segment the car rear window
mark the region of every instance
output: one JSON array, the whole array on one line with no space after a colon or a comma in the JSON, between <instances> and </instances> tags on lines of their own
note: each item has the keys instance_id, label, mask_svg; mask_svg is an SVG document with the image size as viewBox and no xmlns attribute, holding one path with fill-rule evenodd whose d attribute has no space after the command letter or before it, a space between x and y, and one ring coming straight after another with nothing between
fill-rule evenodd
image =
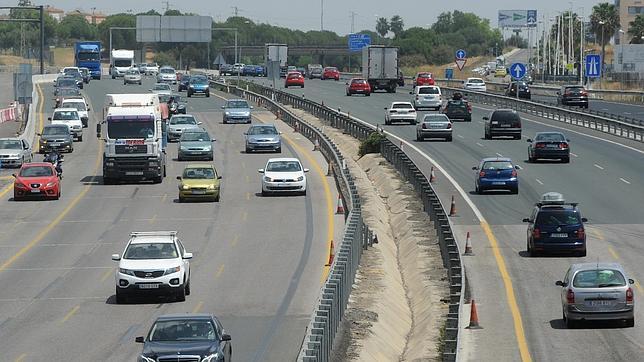
<instances>
[{"instance_id":1,"label":"car rear window","mask_svg":"<svg viewBox=\"0 0 644 362\"><path fill-rule=\"evenodd\" d=\"M337 71L337 68L333 67L329 67L324 69L326 70L324 71Z\"/></svg>"},{"instance_id":2,"label":"car rear window","mask_svg":"<svg viewBox=\"0 0 644 362\"><path fill-rule=\"evenodd\" d=\"M536 141L549 142L560 142L565 141L565 139L563 135L558 133L545 133L541 134L538 134L535 139Z\"/></svg>"},{"instance_id":3,"label":"car rear window","mask_svg":"<svg viewBox=\"0 0 644 362\"><path fill-rule=\"evenodd\" d=\"M542 209L538 214L535 222L537 225L550 226L556 226L574 225L582 223L580 217L578 213L570 209L562 209Z\"/></svg>"},{"instance_id":4,"label":"car rear window","mask_svg":"<svg viewBox=\"0 0 644 362\"><path fill-rule=\"evenodd\" d=\"M580 86L574 86L570 87L565 87L565 91L574 92L578 92L585 91L585 88Z\"/></svg>"},{"instance_id":5,"label":"car rear window","mask_svg":"<svg viewBox=\"0 0 644 362\"><path fill-rule=\"evenodd\" d=\"M625 286L626 284L626 280L623 274L618 270L603 268L596 268L598 269L580 271L575 276L573 282L573 286L577 288L599 288Z\"/></svg>"},{"instance_id":6,"label":"car rear window","mask_svg":"<svg viewBox=\"0 0 644 362\"><path fill-rule=\"evenodd\" d=\"M300 77L300 74L289 74L288 77L290 79L296 79Z\"/></svg>"},{"instance_id":7,"label":"car rear window","mask_svg":"<svg viewBox=\"0 0 644 362\"><path fill-rule=\"evenodd\" d=\"M355 79L350 83L355 84L365 84L366 82L366 80L362 79Z\"/></svg>"},{"instance_id":8,"label":"car rear window","mask_svg":"<svg viewBox=\"0 0 644 362\"><path fill-rule=\"evenodd\" d=\"M466 108L466 103L460 100L451 100L447 102L447 107L454 108Z\"/></svg>"},{"instance_id":9,"label":"car rear window","mask_svg":"<svg viewBox=\"0 0 644 362\"><path fill-rule=\"evenodd\" d=\"M483 163L482 170L504 170L513 169L513 166L511 162L507 161L488 161Z\"/></svg>"},{"instance_id":10,"label":"car rear window","mask_svg":"<svg viewBox=\"0 0 644 362\"><path fill-rule=\"evenodd\" d=\"M414 107L410 104L400 103L398 104L394 104L392 108L395 109L409 109Z\"/></svg>"},{"instance_id":11,"label":"car rear window","mask_svg":"<svg viewBox=\"0 0 644 362\"><path fill-rule=\"evenodd\" d=\"M446 116L442 114L430 114L424 116L423 121L424 123L439 122L449 122L449 118Z\"/></svg>"},{"instance_id":12,"label":"car rear window","mask_svg":"<svg viewBox=\"0 0 644 362\"><path fill-rule=\"evenodd\" d=\"M424 88L419 88L418 93L419 94L440 94L440 92L438 88L434 87L422 87Z\"/></svg>"},{"instance_id":13,"label":"car rear window","mask_svg":"<svg viewBox=\"0 0 644 362\"><path fill-rule=\"evenodd\" d=\"M491 120L502 122L520 122L520 118L518 114L514 112L499 111L495 111L492 115Z\"/></svg>"},{"instance_id":14,"label":"car rear window","mask_svg":"<svg viewBox=\"0 0 644 362\"><path fill-rule=\"evenodd\" d=\"M433 76L429 73L420 73L419 75L418 73L418 78L430 78Z\"/></svg>"}]
</instances>

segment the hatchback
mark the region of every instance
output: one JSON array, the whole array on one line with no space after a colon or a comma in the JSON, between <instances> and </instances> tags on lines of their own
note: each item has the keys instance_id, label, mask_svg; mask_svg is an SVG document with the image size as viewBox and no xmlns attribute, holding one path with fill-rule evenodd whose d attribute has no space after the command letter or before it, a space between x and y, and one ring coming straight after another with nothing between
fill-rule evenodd
<instances>
[{"instance_id":1,"label":"hatchback","mask_svg":"<svg viewBox=\"0 0 644 362\"><path fill-rule=\"evenodd\" d=\"M497 136L511 136L515 139L521 139L521 129L522 131L521 119L519 115L515 110L509 109L499 109L492 112L489 116L483 117L485 124L485 134L484 132L485 139L490 139Z\"/></svg>"},{"instance_id":2,"label":"hatchback","mask_svg":"<svg viewBox=\"0 0 644 362\"><path fill-rule=\"evenodd\" d=\"M336 67L325 67L323 71L321 78L322 80L329 79L333 79L337 81L338 81L340 77L340 73Z\"/></svg>"},{"instance_id":3,"label":"hatchback","mask_svg":"<svg viewBox=\"0 0 644 362\"><path fill-rule=\"evenodd\" d=\"M476 171L475 178L475 192L481 195L484 191L493 190L508 190L514 194L518 194L518 174L517 172L518 166L515 166L510 158L485 158L476 166L471 168Z\"/></svg>"},{"instance_id":4,"label":"hatchback","mask_svg":"<svg viewBox=\"0 0 644 362\"><path fill-rule=\"evenodd\" d=\"M581 321L615 320L624 321L627 327L634 327L634 292L631 286L635 281L628 278L622 266L617 263L583 263L571 265L563 280L557 281L556 285L561 287L562 318L568 328L573 328Z\"/></svg>"},{"instance_id":5,"label":"hatchback","mask_svg":"<svg viewBox=\"0 0 644 362\"><path fill-rule=\"evenodd\" d=\"M427 85L435 85L435 81L433 77L432 73L426 72L418 72L414 78L412 83L412 87Z\"/></svg>"},{"instance_id":6,"label":"hatchback","mask_svg":"<svg viewBox=\"0 0 644 362\"><path fill-rule=\"evenodd\" d=\"M218 202L220 198L220 181L222 177L212 164L204 163L206 164L189 164L184 170L182 176L177 176L179 182L179 202L183 202L187 200L206 200Z\"/></svg>"},{"instance_id":7,"label":"hatchback","mask_svg":"<svg viewBox=\"0 0 644 362\"><path fill-rule=\"evenodd\" d=\"M309 172L309 169L303 167L298 158L272 158L267 161L265 168L257 170L263 175L261 179L262 183L261 192L263 196L279 192L284 193L299 193L306 196L307 182L305 173Z\"/></svg>"},{"instance_id":8,"label":"hatchback","mask_svg":"<svg viewBox=\"0 0 644 362\"><path fill-rule=\"evenodd\" d=\"M130 84L136 84L141 85L142 83L142 78L141 74L138 69L134 68L130 68L132 69L127 70L123 78L124 80L123 84L125 85Z\"/></svg>"},{"instance_id":9,"label":"hatchback","mask_svg":"<svg viewBox=\"0 0 644 362\"><path fill-rule=\"evenodd\" d=\"M249 127L249 129L244 133L245 139L245 152L249 153L253 151L273 151L281 154L281 134L273 124L257 124Z\"/></svg>"},{"instance_id":10,"label":"hatchback","mask_svg":"<svg viewBox=\"0 0 644 362\"><path fill-rule=\"evenodd\" d=\"M385 112L385 125L389 125L395 122L401 122L408 123L412 125L416 124L417 120L417 113L413 106L410 102L392 102L390 106L384 108Z\"/></svg>"},{"instance_id":11,"label":"hatchback","mask_svg":"<svg viewBox=\"0 0 644 362\"><path fill-rule=\"evenodd\" d=\"M471 106L468 102L461 99L456 100L449 100L444 107L443 112L450 120L462 120L467 122L471 122L471 118L472 110Z\"/></svg>"},{"instance_id":12,"label":"hatchback","mask_svg":"<svg viewBox=\"0 0 644 362\"><path fill-rule=\"evenodd\" d=\"M363 94L366 96L370 96L371 90L369 83L365 79L361 78L354 78L346 83L346 96L350 96L354 94Z\"/></svg>"},{"instance_id":13,"label":"hatchback","mask_svg":"<svg viewBox=\"0 0 644 362\"><path fill-rule=\"evenodd\" d=\"M33 197L45 198L58 200L61 196L60 177L53 164L44 162L46 163L24 163L21 167L19 173L12 175L15 177L14 184L14 201L20 200Z\"/></svg>"},{"instance_id":14,"label":"hatchback","mask_svg":"<svg viewBox=\"0 0 644 362\"><path fill-rule=\"evenodd\" d=\"M180 135L178 146L178 160L181 161L188 158L197 159L214 160L213 143L215 140L211 138L206 130L202 129L187 129Z\"/></svg>"},{"instance_id":15,"label":"hatchback","mask_svg":"<svg viewBox=\"0 0 644 362\"><path fill-rule=\"evenodd\" d=\"M518 98L530 100L531 98L531 92L529 87L527 83L522 81L516 82L518 81L512 81L507 87L505 91L505 96L517 98L517 83L519 88L518 93Z\"/></svg>"},{"instance_id":16,"label":"hatchback","mask_svg":"<svg viewBox=\"0 0 644 362\"><path fill-rule=\"evenodd\" d=\"M286 77L285 82L285 88L287 88L290 86L298 86L302 88L304 88L304 78L301 73L297 72L289 72Z\"/></svg>"}]
</instances>

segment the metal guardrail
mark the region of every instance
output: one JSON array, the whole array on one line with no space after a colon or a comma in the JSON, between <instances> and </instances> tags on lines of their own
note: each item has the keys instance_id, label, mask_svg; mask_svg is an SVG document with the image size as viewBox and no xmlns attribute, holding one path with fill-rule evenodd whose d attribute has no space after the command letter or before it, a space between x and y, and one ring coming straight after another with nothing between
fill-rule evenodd
<instances>
[{"instance_id":1,"label":"metal guardrail","mask_svg":"<svg viewBox=\"0 0 644 362\"><path fill-rule=\"evenodd\" d=\"M447 270L450 286L450 301L448 314L445 326L445 334L442 357L444 361L456 361L458 350L460 313L463 300L464 275L457 243L454 238L446 210L437 196L428 180L412 160L391 140L387 139L381 143L381 153L414 188L421 198L424 208L434 223L439 241L444 266ZM326 122L332 127L337 128L359 140L364 140L371 134L380 130L374 126L356 118L313 101L284 92L252 83L244 82L240 85L250 92L256 92L271 100L305 110ZM334 334L342 315L330 325L331 330L322 322L329 318L333 293L337 291L337 287L329 288L328 281L323 290L323 300L325 309L317 309L312 320L313 325L307 332L299 361L328 361L333 341L321 342L325 334ZM346 294L341 294L342 306L338 312L343 313L350 290L350 284ZM340 276L335 277L333 272L329 279L340 282ZM317 347L325 343L322 351ZM226 88L233 89L232 85ZM356 272L351 270L352 275Z\"/></svg>"},{"instance_id":2,"label":"metal guardrail","mask_svg":"<svg viewBox=\"0 0 644 362\"><path fill-rule=\"evenodd\" d=\"M219 90L251 100L277 114L280 118L314 143L319 143L321 152L330 164L332 168L344 202L347 207L345 211L345 229L342 241L339 244L329 271L327 279L324 284L307 328L298 357L298 361L329 361L335 336L346 309L363 250L372 245L374 234L363 221L361 209L361 204L356 185L343 157L334 142L319 129L303 121L286 108L279 104L273 95L262 95L249 90L211 81L211 85Z\"/></svg>"}]
</instances>

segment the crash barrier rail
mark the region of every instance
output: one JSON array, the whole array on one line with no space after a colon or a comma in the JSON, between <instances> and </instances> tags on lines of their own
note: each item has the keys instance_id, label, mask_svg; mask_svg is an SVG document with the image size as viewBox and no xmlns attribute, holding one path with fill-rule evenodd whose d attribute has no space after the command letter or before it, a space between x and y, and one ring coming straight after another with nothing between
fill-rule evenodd
<instances>
[{"instance_id":1,"label":"crash barrier rail","mask_svg":"<svg viewBox=\"0 0 644 362\"><path fill-rule=\"evenodd\" d=\"M446 361L453 361L457 359L460 314L463 298L464 275L457 243L454 238L444 205L440 201L427 178L410 158L396 145L391 140L387 139L381 143L381 153L399 172L406 180L410 182L421 197L425 210L429 215L436 229L444 265L447 270L450 286L450 302L446 324L442 358ZM241 86L253 92L261 94L266 98L307 111L333 127L362 141L375 132L384 132L377 127L353 117L347 113L332 109L322 104L291 94L253 83L243 82ZM331 350L333 338L328 341L323 352L316 349L328 327L321 323L316 325L318 317L321 321L330 314L324 311L331 309L323 298L325 309L318 309L314 315L312 328L308 331L299 361L327 361ZM342 308L339 312L340 320L344 310L350 289L350 284L347 294L343 294ZM323 290L323 297L331 297L334 290L326 286ZM329 332L334 334L338 324L334 321Z\"/></svg>"},{"instance_id":2,"label":"crash barrier rail","mask_svg":"<svg viewBox=\"0 0 644 362\"><path fill-rule=\"evenodd\" d=\"M316 145L332 167L344 204L348 206L345 210L345 228L343 237L335 252L331 249L329 257L329 274L321 290L317 303L306 331L298 357L298 361L329 361L335 336L344 314L363 250L372 245L375 235L364 222L357 187L342 155L334 142L319 129L303 121L288 109L279 104L279 100L272 95L259 94L249 90L210 81L211 86L219 90L248 99L268 109Z\"/></svg>"}]
</instances>

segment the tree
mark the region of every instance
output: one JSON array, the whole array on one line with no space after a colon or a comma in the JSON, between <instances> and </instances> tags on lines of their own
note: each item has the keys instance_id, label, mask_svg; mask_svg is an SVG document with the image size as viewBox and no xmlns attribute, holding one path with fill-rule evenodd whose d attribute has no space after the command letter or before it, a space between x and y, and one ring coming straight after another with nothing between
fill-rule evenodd
<instances>
[{"instance_id":1,"label":"tree","mask_svg":"<svg viewBox=\"0 0 644 362\"><path fill-rule=\"evenodd\" d=\"M397 37L403 32L404 28L404 23L402 18L398 15L394 15L391 19L389 24L390 26L390 30L394 33L395 37Z\"/></svg>"},{"instance_id":2,"label":"tree","mask_svg":"<svg viewBox=\"0 0 644 362\"><path fill-rule=\"evenodd\" d=\"M628 33L631 37L630 44L644 44L644 15L640 14L635 19L635 20L629 23L629 29Z\"/></svg>"},{"instance_id":3,"label":"tree","mask_svg":"<svg viewBox=\"0 0 644 362\"><path fill-rule=\"evenodd\" d=\"M385 37L389 31L390 29L390 25L386 17L379 17L377 21L376 27L376 31L381 37Z\"/></svg>"},{"instance_id":4,"label":"tree","mask_svg":"<svg viewBox=\"0 0 644 362\"><path fill-rule=\"evenodd\" d=\"M609 42L612 34L613 34L621 27L619 13L617 8L614 4L606 3L601 3L594 6L590 17L591 29L600 43L602 48L602 63L605 64L605 47Z\"/></svg>"},{"instance_id":5,"label":"tree","mask_svg":"<svg viewBox=\"0 0 644 362\"><path fill-rule=\"evenodd\" d=\"M136 16L129 14L121 13L107 16L105 20L98 25L98 31L99 37L103 45L102 47L109 52L110 27L136 27ZM113 49L136 49L137 47L136 39L134 30L117 30L112 32L112 45Z\"/></svg>"},{"instance_id":6,"label":"tree","mask_svg":"<svg viewBox=\"0 0 644 362\"><path fill-rule=\"evenodd\" d=\"M97 34L97 30L95 26L89 24L84 16L80 14L70 14L63 18L58 26L58 33L60 37L69 40L91 40L96 39Z\"/></svg>"}]
</instances>

